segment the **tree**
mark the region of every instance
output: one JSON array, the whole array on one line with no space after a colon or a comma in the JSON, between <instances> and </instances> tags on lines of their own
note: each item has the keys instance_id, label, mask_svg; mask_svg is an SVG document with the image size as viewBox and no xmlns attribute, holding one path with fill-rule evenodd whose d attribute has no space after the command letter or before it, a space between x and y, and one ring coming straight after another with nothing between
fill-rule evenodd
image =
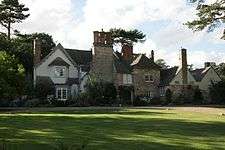
<instances>
[{"instance_id":1,"label":"tree","mask_svg":"<svg viewBox=\"0 0 225 150\"><path fill-rule=\"evenodd\" d=\"M20 95L23 93L24 79L23 72L24 70L22 66L19 62L14 55L10 55L8 54L4 51L0 51L0 76L1 74L0 83L0 99L12 99L19 95Z\"/></svg>"},{"instance_id":2,"label":"tree","mask_svg":"<svg viewBox=\"0 0 225 150\"><path fill-rule=\"evenodd\" d=\"M18 3L18 0L3 0L0 5L0 24L7 29L7 34L8 40L10 40L11 30L11 25L15 23L19 23L23 21L21 20L24 20L29 17L30 14L26 14L23 12L26 12L30 9L24 6L26 5Z\"/></svg>"},{"instance_id":3,"label":"tree","mask_svg":"<svg viewBox=\"0 0 225 150\"><path fill-rule=\"evenodd\" d=\"M126 30L119 28L113 28L115 29L110 29L110 31L112 35L113 43L116 44L121 44L121 45L125 44L129 44L133 45L133 43L142 42L146 41L145 40L146 35L142 32L136 29L132 30Z\"/></svg>"},{"instance_id":4,"label":"tree","mask_svg":"<svg viewBox=\"0 0 225 150\"><path fill-rule=\"evenodd\" d=\"M223 80L217 83L213 83L213 81L209 89L210 90L210 94L212 101L212 103L217 104L225 104L225 80Z\"/></svg>"},{"instance_id":5,"label":"tree","mask_svg":"<svg viewBox=\"0 0 225 150\"><path fill-rule=\"evenodd\" d=\"M165 97L166 101L165 104L167 105L171 103L172 101L172 96L173 94L171 90L169 89L167 89L165 93Z\"/></svg>"},{"instance_id":6,"label":"tree","mask_svg":"<svg viewBox=\"0 0 225 150\"><path fill-rule=\"evenodd\" d=\"M53 40L52 36L46 33L40 33L24 34L20 34L18 31L16 34L17 38L16 39L20 41L18 42L25 43L30 43L31 45L32 46L33 40L37 38L41 41L41 50L42 48L41 54L41 58L43 58L48 55L51 51L56 45ZM33 53L33 47L30 48L32 48L32 55Z\"/></svg>"},{"instance_id":7,"label":"tree","mask_svg":"<svg viewBox=\"0 0 225 150\"><path fill-rule=\"evenodd\" d=\"M50 53L53 47L55 47L55 44L53 40L52 36L49 35L45 33L41 33L25 34L24 35L19 33L16 33L17 37L11 40L11 42L13 45L13 51L12 53L16 55L21 63L22 63L25 69L26 76L28 80L31 80L32 73L33 71L33 40L37 38L40 39L41 43L42 53L41 58L43 58Z\"/></svg>"},{"instance_id":8,"label":"tree","mask_svg":"<svg viewBox=\"0 0 225 150\"><path fill-rule=\"evenodd\" d=\"M166 63L164 59L158 59L155 63L159 65L162 69L166 69L170 67L166 64Z\"/></svg>"},{"instance_id":9,"label":"tree","mask_svg":"<svg viewBox=\"0 0 225 150\"><path fill-rule=\"evenodd\" d=\"M187 21L189 22L185 23L188 27L194 31L200 31L206 28L207 28L209 32L220 26L220 25L225 23L225 1L223 0L218 0L215 2L211 4L205 4L205 0L188 0L189 2L194 3L198 3L197 10L198 11L197 13L198 19L191 21ZM225 29L222 37L220 38L225 39Z\"/></svg>"},{"instance_id":10,"label":"tree","mask_svg":"<svg viewBox=\"0 0 225 150\"><path fill-rule=\"evenodd\" d=\"M220 76L221 77L224 79L225 79L225 63L220 63L217 67L216 65L216 70Z\"/></svg>"}]
</instances>

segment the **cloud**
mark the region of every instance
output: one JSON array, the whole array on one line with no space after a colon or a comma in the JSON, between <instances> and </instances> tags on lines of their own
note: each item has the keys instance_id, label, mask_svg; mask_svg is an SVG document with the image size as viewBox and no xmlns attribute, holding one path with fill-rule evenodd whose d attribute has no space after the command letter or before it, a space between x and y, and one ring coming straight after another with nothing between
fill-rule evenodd
<instances>
[{"instance_id":1,"label":"cloud","mask_svg":"<svg viewBox=\"0 0 225 150\"><path fill-rule=\"evenodd\" d=\"M30 8L30 12L31 16L22 23L12 27L17 28L22 32L26 33L41 32L45 32L53 35L54 40L61 43L64 47L84 49L89 49L92 47L93 37L93 31L102 29L107 30L111 28L118 27L129 29L133 29L143 25L147 22L149 23L159 21L165 21L170 22L165 26L159 27L158 31L153 34L146 32L148 38L144 44L136 44L134 48L135 52L139 52L149 54L151 49L156 50L156 58L163 58L171 65L177 65L179 61L179 50L181 46L189 47L190 45L197 44L207 37L206 41L214 43L219 41L211 37L215 35L207 35L206 32L194 33L182 24L196 17L194 7L188 6L185 0L108 0L85 0L87 1L79 0L47 0L43 1L39 0L19 0ZM194 56L190 58L190 62L200 64L199 59L195 59L200 55L203 55L201 61L206 61L206 59L217 58L215 55L208 56L207 52L203 51L190 53ZM83 3L82 8L81 5L76 5L79 1Z\"/></svg>"}]
</instances>

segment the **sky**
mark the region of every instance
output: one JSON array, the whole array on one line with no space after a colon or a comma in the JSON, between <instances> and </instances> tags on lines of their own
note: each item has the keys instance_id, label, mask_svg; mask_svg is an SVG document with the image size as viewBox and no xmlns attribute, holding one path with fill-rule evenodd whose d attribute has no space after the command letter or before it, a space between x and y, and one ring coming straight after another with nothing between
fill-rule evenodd
<instances>
[{"instance_id":1,"label":"sky","mask_svg":"<svg viewBox=\"0 0 225 150\"><path fill-rule=\"evenodd\" d=\"M214 31L209 33L205 30L201 32L194 32L187 28L184 23L197 17L196 16L195 5L188 4L185 0L19 0L29 8L30 17L21 23L13 25L13 29L17 29L23 33L45 32L53 36L53 38L56 43L61 43L66 48L71 48L89 50L92 48L93 38L93 31L104 29L105 32L112 28L136 29L140 30L146 34L146 41L143 43L134 44L134 52L139 53L144 53L148 56L152 50L155 50L155 59L163 58L169 66L179 65L180 51L181 48L186 48L188 51L188 63L192 64L196 67L202 67L206 61L211 61L219 63L224 62L225 58L225 41L220 39L223 29L221 26ZM0 29L2 31L6 30Z\"/></svg>"}]
</instances>

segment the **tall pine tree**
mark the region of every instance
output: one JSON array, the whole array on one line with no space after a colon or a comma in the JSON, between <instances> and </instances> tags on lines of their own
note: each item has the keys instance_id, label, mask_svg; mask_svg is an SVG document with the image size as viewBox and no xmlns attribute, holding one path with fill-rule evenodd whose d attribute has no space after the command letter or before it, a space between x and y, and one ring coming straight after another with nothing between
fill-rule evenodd
<instances>
[{"instance_id":1,"label":"tall pine tree","mask_svg":"<svg viewBox=\"0 0 225 150\"><path fill-rule=\"evenodd\" d=\"M23 13L26 12L30 9L24 6L26 5L18 3L18 0L3 0L0 5L0 24L7 29L7 36L10 41L11 30L12 24L17 23L19 23L26 19L31 14L27 14Z\"/></svg>"},{"instance_id":2,"label":"tall pine tree","mask_svg":"<svg viewBox=\"0 0 225 150\"><path fill-rule=\"evenodd\" d=\"M205 0L188 0L189 2L194 3L198 3L197 8L197 14L195 14L199 17L195 20L187 22L186 25L190 28L195 31L200 31L206 28L209 30L207 31L213 31L215 28L225 24L225 0L217 0L213 3L207 4L206 5ZM221 38L224 39L225 39L225 28Z\"/></svg>"}]
</instances>

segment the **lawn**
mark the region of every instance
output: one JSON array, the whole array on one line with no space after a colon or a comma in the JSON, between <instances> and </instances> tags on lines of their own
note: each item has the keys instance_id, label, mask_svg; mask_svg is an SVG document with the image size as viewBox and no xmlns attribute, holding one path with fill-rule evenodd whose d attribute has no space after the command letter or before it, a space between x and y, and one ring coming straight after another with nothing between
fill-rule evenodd
<instances>
[{"instance_id":1,"label":"lawn","mask_svg":"<svg viewBox=\"0 0 225 150\"><path fill-rule=\"evenodd\" d=\"M193 108L184 109L178 108L157 108L91 108L82 109L76 108L53 108L43 109L23 110L15 112L13 111L0 111L0 143L4 143L8 149L29 150L54 150L54 148L61 143L65 145L78 147L84 143L86 144L85 149L90 150L94 149L99 150L141 150L158 149L162 150L169 149L173 150L178 149L225 149L225 116L219 115L219 111L224 112L223 108L217 108L215 112L213 109L208 110L199 108L194 109L198 111L192 111Z\"/></svg>"}]
</instances>

